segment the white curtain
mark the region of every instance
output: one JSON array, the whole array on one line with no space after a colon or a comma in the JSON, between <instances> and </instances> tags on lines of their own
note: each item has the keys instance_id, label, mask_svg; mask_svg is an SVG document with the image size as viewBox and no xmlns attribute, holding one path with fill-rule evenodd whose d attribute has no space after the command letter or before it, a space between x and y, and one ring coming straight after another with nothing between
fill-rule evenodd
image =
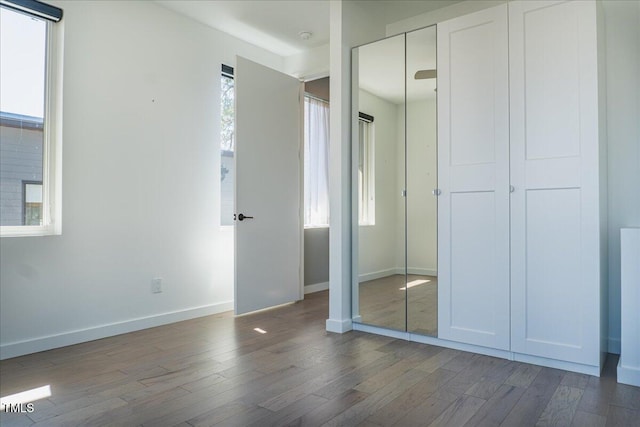
<instances>
[{"instance_id":1,"label":"white curtain","mask_svg":"<svg viewBox=\"0 0 640 427\"><path fill-rule=\"evenodd\" d=\"M329 103L305 96L305 100L304 175L304 218L305 226L328 226L329 220L328 166L329 156Z\"/></svg>"}]
</instances>

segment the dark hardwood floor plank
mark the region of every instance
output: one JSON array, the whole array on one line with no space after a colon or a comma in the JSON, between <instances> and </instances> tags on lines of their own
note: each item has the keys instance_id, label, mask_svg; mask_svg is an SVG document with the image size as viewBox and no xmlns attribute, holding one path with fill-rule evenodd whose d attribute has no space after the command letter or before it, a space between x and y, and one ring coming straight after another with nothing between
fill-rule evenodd
<instances>
[{"instance_id":1,"label":"dark hardwood floor plank","mask_svg":"<svg viewBox=\"0 0 640 427\"><path fill-rule=\"evenodd\" d=\"M549 368L540 368L538 374L501 425L517 427L534 426L551 399L566 372ZM528 377L528 375L518 376L520 380ZM517 381L522 385L527 381Z\"/></svg>"},{"instance_id":2,"label":"dark hardwood floor plank","mask_svg":"<svg viewBox=\"0 0 640 427\"><path fill-rule=\"evenodd\" d=\"M533 365L523 364L519 364L512 374L505 380L505 384L511 385L517 387L529 387L533 382L542 369L541 367Z\"/></svg>"},{"instance_id":3,"label":"dark hardwood floor plank","mask_svg":"<svg viewBox=\"0 0 640 427\"><path fill-rule=\"evenodd\" d=\"M496 427L501 424L522 396L526 389L503 384L472 417L465 425L467 427Z\"/></svg>"},{"instance_id":4,"label":"dark hardwood floor plank","mask_svg":"<svg viewBox=\"0 0 640 427\"><path fill-rule=\"evenodd\" d=\"M457 373L443 369L439 369L414 385L387 404L369 416L367 420L383 426L392 425L396 423L408 413L420 405L437 390L453 378Z\"/></svg>"},{"instance_id":5,"label":"dark hardwood floor plank","mask_svg":"<svg viewBox=\"0 0 640 427\"><path fill-rule=\"evenodd\" d=\"M321 405L315 408L298 418L290 422L285 426L319 426L342 413L354 405L368 397L370 395L356 390L350 389Z\"/></svg>"},{"instance_id":6,"label":"dark hardwood floor plank","mask_svg":"<svg viewBox=\"0 0 640 427\"><path fill-rule=\"evenodd\" d=\"M448 363L453 359L461 354L462 352L452 349L442 348L439 352L417 366L416 369L423 370L427 372L431 373L435 371Z\"/></svg>"},{"instance_id":7,"label":"dark hardwood floor plank","mask_svg":"<svg viewBox=\"0 0 640 427\"><path fill-rule=\"evenodd\" d=\"M547 406L535 425L541 427L554 426L565 426L570 425L572 421L583 393L583 389L561 385L556 390Z\"/></svg>"},{"instance_id":8,"label":"dark hardwood floor plank","mask_svg":"<svg viewBox=\"0 0 640 427\"><path fill-rule=\"evenodd\" d=\"M584 389L587 387L589 380L590 376L589 375L572 372L567 372L561 381L561 385L577 388Z\"/></svg>"},{"instance_id":9,"label":"dark hardwood floor plank","mask_svg":"<svg viewBox=\"0 0 640 427\"><path fill-rule=\"evenodd\" d=\"M328 399L314 394L308 394L308 395L295 401L291 404L280 409L265 417L261 418L252 424L251 427L278 427L289 423L294 420L298 419L312 410L328 402Z\"/></svg>"},{"instance_id":10,"label":"dark hardwood floor plank","mask_svg":"<svg viewBox=\"0 0 640 427\"><path fill-rule=\"evenodd\" d=\"M606 417L601 416L581 411L576 411L572 422L571 427L605 427L607 421Z\"/></svg>"},{"instance_id":11,"label":"dark hardwood floor plank","mask_svg":"<svg viewBox=\"0 0 640 427\"><path fill-rule=\"evenodd\" d=\"M360 402L359 402L324 424L330 426L355 425L363 421L379 409L383 407L428 375L426 372L415 370L410 370L392 380Z\"/></svg>"},{"instance_id":12,"label":"dark hardwood floor plank","mask_svg":"<svg viewBox=\"0 0 640 427\"><path fill-rule=\"evenodd\" d=\"M617 406L611 405L607 419L606 427L638 427L640 424L640 410L631 409Z\"/></svg>"},{"instance_id":13,"label":"dark hardwood floor plank","mask_svg":"<svg viewBox=\"0 0 640 427\"><path fill-rule=\"evenodd\" d=\"M453 403L428 426L439 426L458 427L464 425L481 407L486 401L472 396L466 395L462 396Z\"/></svg>"},{"instance_id":14,"label":"dark hardwood floor plank","mask_svg":"<svg viewBox=\"0 0 640 427\"><path fill-rule=\"evenodd\" d=\"M113 398L79 409L61 414L57 416L43 420L32 425L37 426L49 427L68 426L79 426L90 425L90 420L98 414L98 415L110 412L117 408L123 407L127 405L127 402L118 398Z\"/></svg>"},{"instance_id":15,"label":"dark hardwood floor plank","mask_svg":"<svg viewBox=\"0 0 640 427\"><path fill-rule=\"evenodd\" d=\"M447 408L451 406L453 402L436 398L432 396L428 397L418 406L402 416L397 422L392 425L402 427L411 426L425 426L429 425L443 413Z\"/></svg>"}]
</instances>

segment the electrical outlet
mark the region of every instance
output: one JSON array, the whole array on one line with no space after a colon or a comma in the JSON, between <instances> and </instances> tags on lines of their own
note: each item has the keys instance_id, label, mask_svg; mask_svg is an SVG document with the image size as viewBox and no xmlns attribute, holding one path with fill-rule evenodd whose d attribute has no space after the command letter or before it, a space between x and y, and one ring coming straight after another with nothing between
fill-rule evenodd
<instances>
[{"instance_id":1,"label":"electrical outlet","mask_svg":"<svg viewBox=\"0 0 640 427\"><path fill-rule=\"evenodd\" d=\"M162 278L153 278L151 282L151 292L154 293L161 293L162 291Z\"/></svg>"}]
</instances>

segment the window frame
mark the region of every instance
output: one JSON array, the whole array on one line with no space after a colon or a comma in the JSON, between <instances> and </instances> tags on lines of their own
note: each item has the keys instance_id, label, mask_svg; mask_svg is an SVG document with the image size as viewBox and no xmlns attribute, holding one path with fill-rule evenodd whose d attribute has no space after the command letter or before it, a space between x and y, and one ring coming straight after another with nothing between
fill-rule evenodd
<instances>
[{"instance_id":1,"label":"window frame","mask_svg":"<svg viewBox=\"0 0 640 427\"><path fill-rule=\"evenodd\" d=\"M43 123L43 202L42 225L34 226L21 225L11 226L0 225L0 237L17 237L62 235L62 110L62 80L63 51L62 46L64 27L62 22L54 22L39 16L2 5L1 8L8 12L15 13L22 13L33 18L44 20L46 25L45 58L44 112Z\"/></svg>"}]
</instances>

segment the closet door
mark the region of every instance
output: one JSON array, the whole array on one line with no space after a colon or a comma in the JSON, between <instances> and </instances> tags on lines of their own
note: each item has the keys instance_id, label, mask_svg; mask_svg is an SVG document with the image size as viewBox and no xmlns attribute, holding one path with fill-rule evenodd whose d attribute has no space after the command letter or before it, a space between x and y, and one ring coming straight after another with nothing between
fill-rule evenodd
<instances>
[{"instance_id":1,"label":"closet door","mask_svg":"<svg viewBox=\"0 0 640 427\"><path fill-rule=\"evenodd\" d=\"M510 2L511 181L514 187L511 202L512 351L537 356L591 365L599 365L600 315L599 176L603 171L599 167L598 86L597 32L595 3L588 1L557 2L553 1L518 2Z\"/></svg>"},{"instance_id":2,"label":"closet door","mask_svg":"<svg viewBox=\"0 0 640 427\"><path fill-rule=\"evenodd\" d=\"M500 349L509 349L509 145L507 5L499 6L438 24L437 49L438 79L438 184L440 191L438 202L438 296L439 300L438 337L445 339Z\"/></svg>"}]
</instances>

